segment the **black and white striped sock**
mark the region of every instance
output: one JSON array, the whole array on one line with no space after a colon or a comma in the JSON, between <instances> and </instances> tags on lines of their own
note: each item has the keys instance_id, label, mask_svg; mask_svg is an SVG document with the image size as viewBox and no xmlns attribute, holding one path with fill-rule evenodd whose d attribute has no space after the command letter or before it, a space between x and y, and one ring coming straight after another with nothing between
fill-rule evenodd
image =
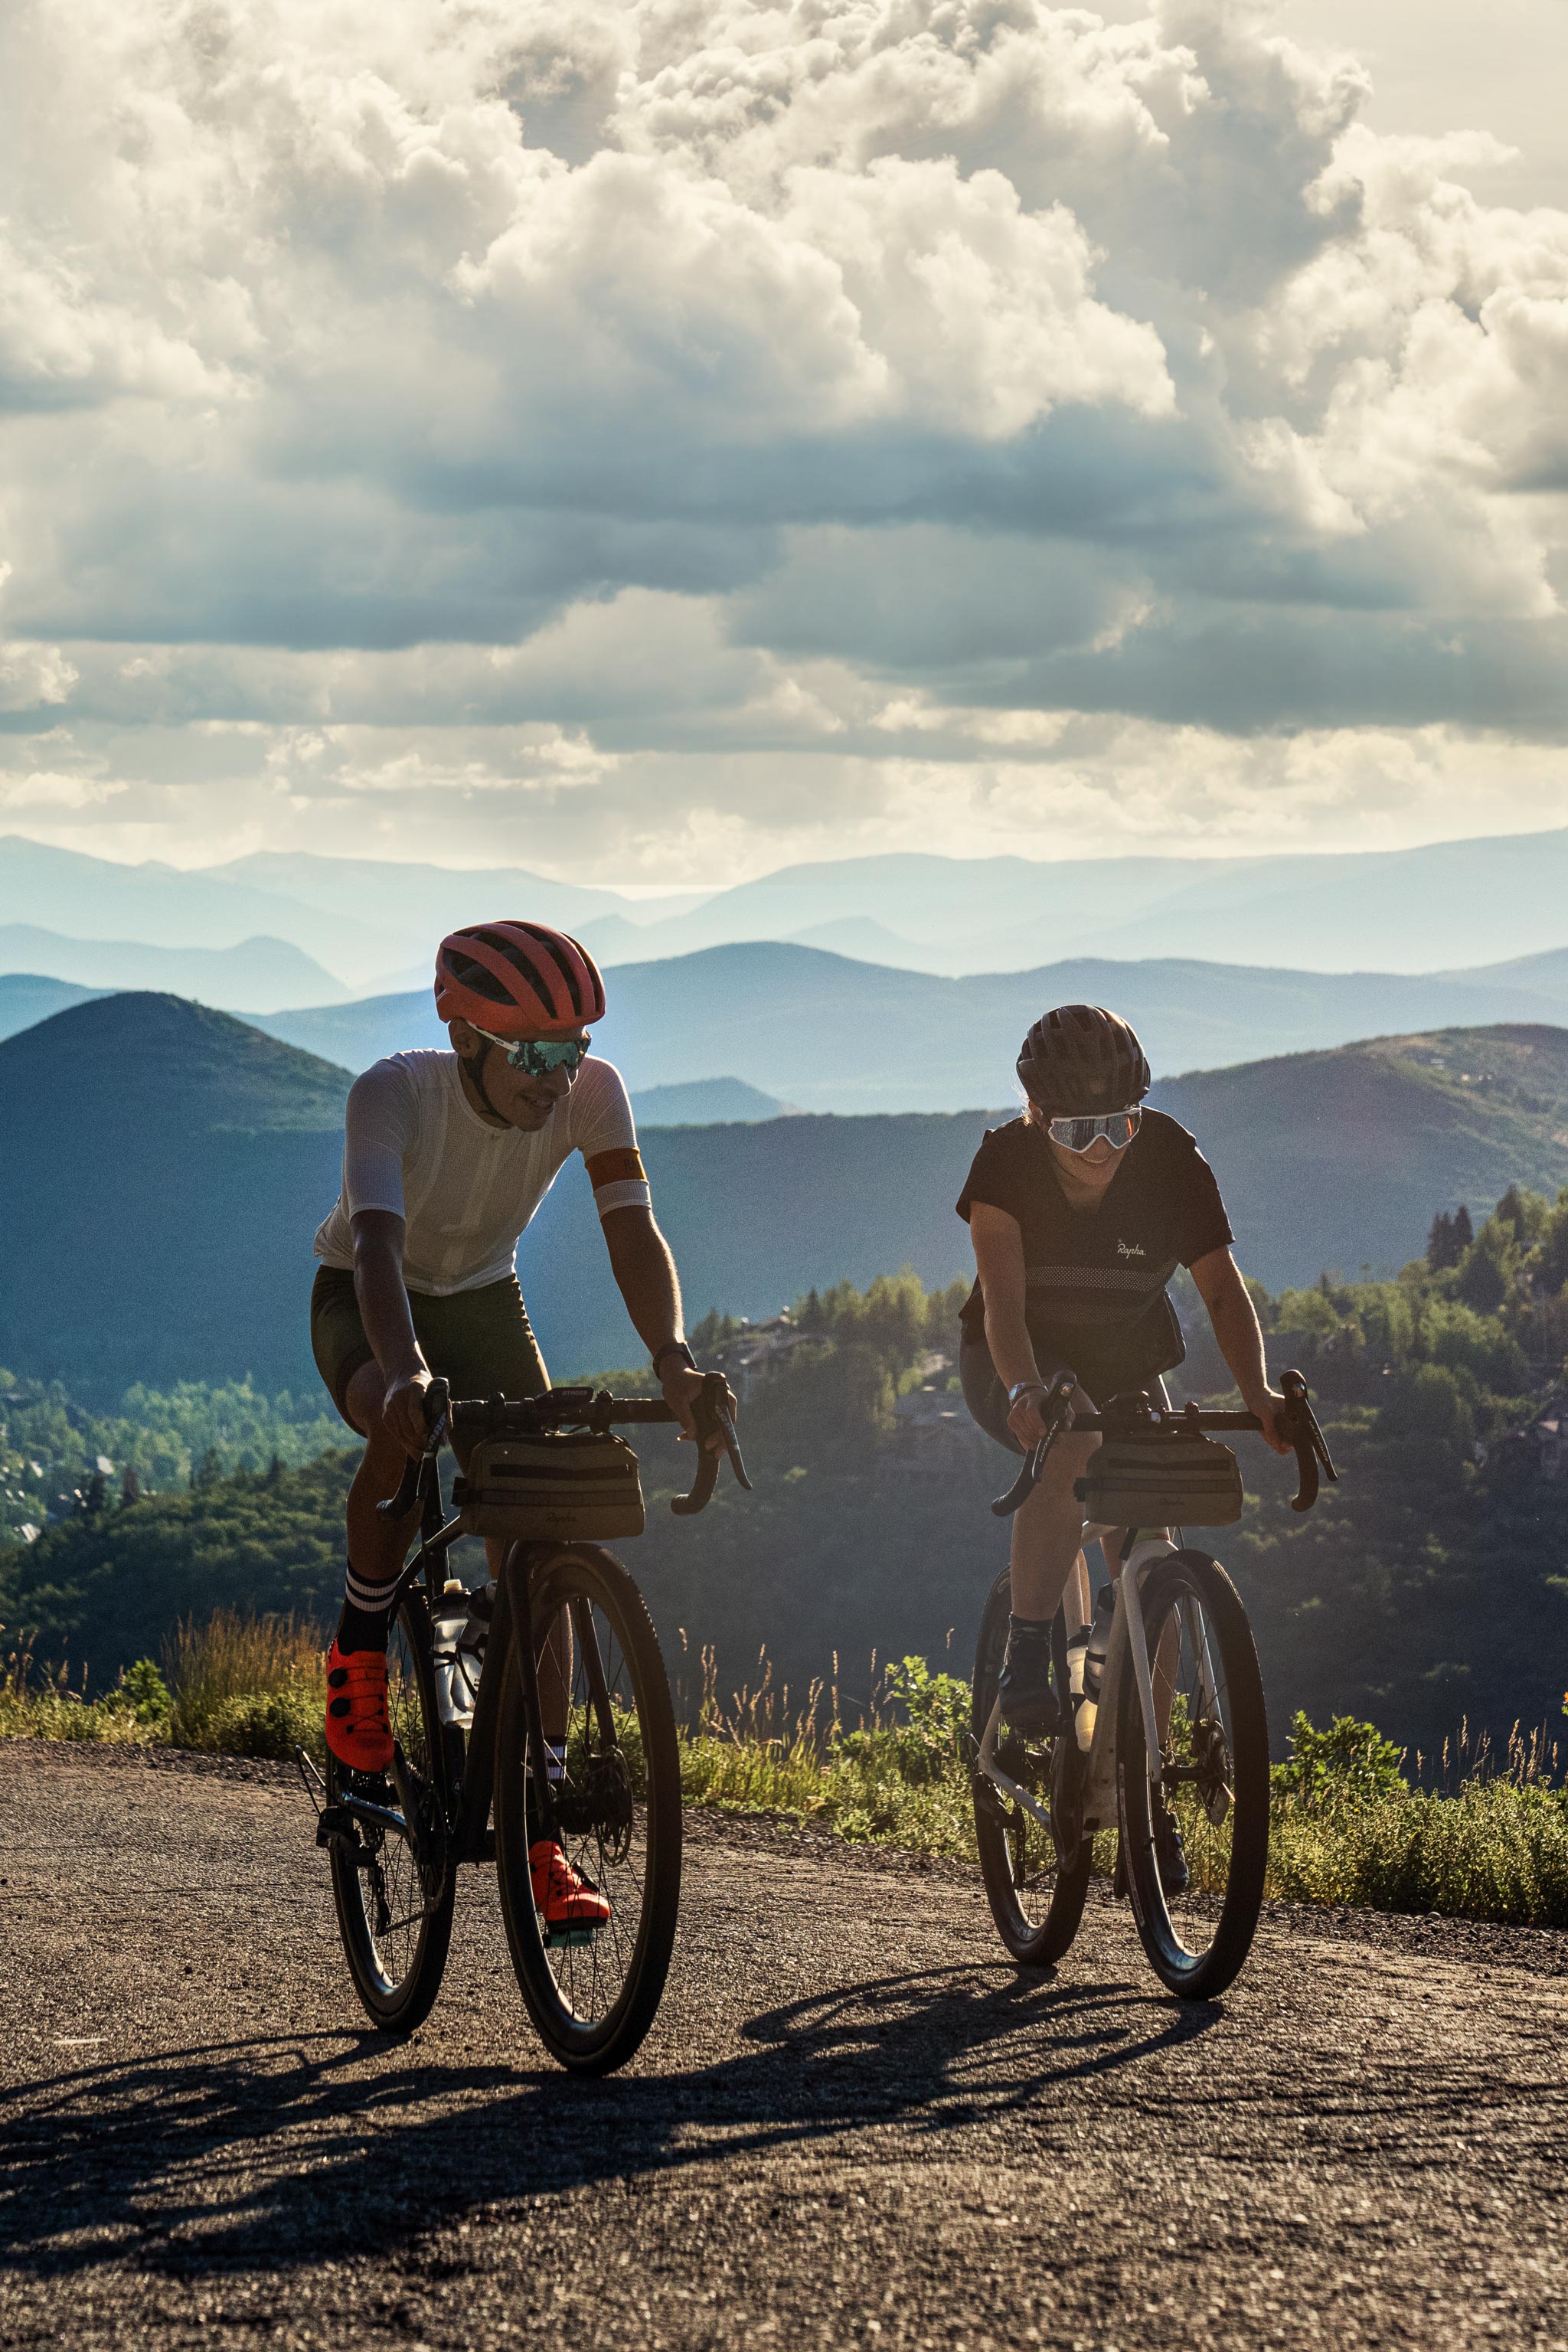
<instances>
[{"instance_id":1,"label":"black and white striped sock","mask_svg":"<svg viewBox=\"0 0 1568 2352\"><path fill-rule=\"evenodd\" d=\"M345 1596L337 1634L338 1646L344 1652L385 1649L388 1638L391 1601L396 1580L395 1577L376 1584L358 1576L349 1561L345 1576Z\"/></svg>"}]
</instances>

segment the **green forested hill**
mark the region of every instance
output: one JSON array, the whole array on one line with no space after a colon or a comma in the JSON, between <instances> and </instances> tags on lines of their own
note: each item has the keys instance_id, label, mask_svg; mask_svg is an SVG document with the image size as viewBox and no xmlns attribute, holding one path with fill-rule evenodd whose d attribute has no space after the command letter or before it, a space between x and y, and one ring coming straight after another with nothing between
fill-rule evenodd
<instances>
[{"instance_id":1,"label":"green forested hill","mask_svg":"<svg viewBox=\"0 0 1568 2352\"><path fill-rule=\"evenodd\" d=\"M58 1376L101 1407L133 1382L253 1376L269 1390L312 1382L306 1324L312 1233L338 1191L345 1072L218 1013L163 996L121 996L82 1005L0 1044L0 1362L19 1374ZM1406 1035L1162 1082L1152 1097L1194 1130L1221 1177L1246 1269L1273 1288L1313 1280L1323 1267L1394 1269L1420 1250L1433 1210L1465 1200L1483 1210L1515 1180L1554 1192L1568 1172L1568 1030L1525 1026ZM815 1117L647 1130L643 1142L659 1216L677 1253L690 1307L765 1317L799 1293L910 1263L927 1283L950 1282L968 1266L967 1234L952 1206L980 1135L1005 1111L853 1118ZM582 1167L566 1168L523 1241L519 1271L549 1360L558 1377L633 1356L637 1345L612 1283Z\"/></svg>"},{"instance_id":2,"label":"green forested hill","mask_svg":"<svg viewBox=\"0 0 1568 2352\"><path fill-rule=\"evenodd\" d=\"M1513 1722L1557 1721L1568 1651L1568 1485L1542 1482L1501 1435L1528 1406L1509 1394L1568 1339L1568 1208L1525 1201L1487 1227L1455 1265L1390 1283L1289 1294L1268 1307L1273 1356L1308 1369L1342 1475L1308 1518L1290 1514L1291 1471L1254 1440L1238 1442L1249 1499L1243 1524L1205 1537L1238 1579L1259 1641L1278 1747L1296 1706L1321 1720L1350 1710L1431 1758L1463 1718L1503 1739ZM917 1381L921 1353L951 1328L953 1294L925 1297L909 1278L806 1305L812 1352L756 1392L742 1419L755 1492L744 1496L725 1478L710 1508L695 1521L672 1518L667 1500L687 1465L665 1431L639 1433L650 1515L646 1536L625 1548L649 1598L673 1674L693 1699L711 1644L722 1699L767 1671L800 1702L812 1677L835 1675L847 1712L872 1688L873 1663L917 1652L966 1672L982 1600L1006 1556L1006 1534L985 1507L1011 1475L1011 1460L959 1418L923 1430L898 1413L894 1391ZM40 1630L39 1654L89 1662L98 1685L135 1655L155 1652L176 1618L228 1603L329 1616L341 1583L342 1497L353 1463L342 1454L278 1476L199 1477L192 1488L72 1515L29 1547L0 1548L0 1622Z\"/></svg>"},{"instance_id":3,"label":"green forested hill","mask_svg":"<svg viewBox=\"0 0 1568 2352\"><path fill-rule=\"evenodd\" d=\"M0 1362L15 1372L60 1378L104 1404L131 1384L254 1371L267 1387L295 1385L312 1374L304 1334L311 1230L337 1191L347 1074L214 1011L169 996L128 994L81 1004L0 1044Z\"/></svg>"}]
</instances>

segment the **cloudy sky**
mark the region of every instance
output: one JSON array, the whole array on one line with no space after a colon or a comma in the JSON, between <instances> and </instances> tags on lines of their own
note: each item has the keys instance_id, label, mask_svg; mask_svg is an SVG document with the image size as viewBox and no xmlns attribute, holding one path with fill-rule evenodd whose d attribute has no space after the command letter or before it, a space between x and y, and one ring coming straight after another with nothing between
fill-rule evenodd
<instances>
[{"instance_id":1,"label":"cloudy sky","mask_svg":"<svg viewBox=\"0 0 1568 2352\"><path fill-rule=\"evenodd\" d=\"M1568 152L1553 113L1568 60L1568 0L1199 0L1101 14L1021 0L18 0L0 26L0 826L111 855L200 862L264 846L508 863L634 887L721 882L795 859L909 846L970 854L1371 845L1568 822Z\"/></svg>"}]
</instances>

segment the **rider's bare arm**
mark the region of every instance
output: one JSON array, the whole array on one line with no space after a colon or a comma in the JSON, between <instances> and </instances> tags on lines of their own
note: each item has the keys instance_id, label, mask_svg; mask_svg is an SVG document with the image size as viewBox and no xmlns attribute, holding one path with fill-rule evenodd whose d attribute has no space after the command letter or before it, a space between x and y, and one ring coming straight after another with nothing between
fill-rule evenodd
<instances>
[{"instance_id":1,"label":"rider's bare arm","mask_svg":"<svg viewBox=\"0 0 1568 2352\"><path fill-rule=\"evenodd\" d=\"M652 1357L668 1344L684 1339L682 1306L676 1264L649 1206L630 1206L608 1210L602 1215L602 1225L614 1275L632 1323ZM678 1415L684 1434L696 1440L692 1404L701 1387L701 1375L670 1357L659 1370L663 1396ZM709 1442L715 1450L722 1442L717 1434Z\"/></svg>"},{"instance_id":2,"label":"rider's bare arm","mask_svg":"<svg viewBox=\"0 0 1568 2352\"><path fill-rule=\"evenodd\" d=\"M1283 1428L1284 1398L1269 1386L1262 1331L1253 1302L1229 1249L1220 1249L1194 1261L1190 1270L1209 1315L1217 1343L1239 1391L1246 1409L1258 1416L1268 1444L1281 1455L1293 1450Z\"/></svg>"},{"instance_id":3,"label":"rider's bare arm","mask_svg":"<svg viewBox=\"0 0 1568 2352\"><path fill-rule=\"evenodd\" d=\"M412 1455L422 1452L426 1440L423 1395L431 1377L415 1332L404 1276L405 1219L386 1211L363 1210L353 1216L355 1293L366 1335L386 1386L385 1417L388 1428Z\"/></svg>"},{"instance_id":4,"label":"rider's bare arm","mask_svg":"<svg viewBox=\"0 0 1568 2352\"><path fill-rule=\"evenodd\" d=\"M975 1202L970 1214L971 1234L984 1305L984 1328L992 1360L1004 1385L1010 1390L1020 1381L1037 1381L1041 1376L1026 1321L1026 1288L1023 1238L1017 1219L993 1204ZM1008 1419L1014 1435L1027 1448L1045 1434L1038 1393L1027 1393L1012 1408Z\"/></svg>"}]
</instances>

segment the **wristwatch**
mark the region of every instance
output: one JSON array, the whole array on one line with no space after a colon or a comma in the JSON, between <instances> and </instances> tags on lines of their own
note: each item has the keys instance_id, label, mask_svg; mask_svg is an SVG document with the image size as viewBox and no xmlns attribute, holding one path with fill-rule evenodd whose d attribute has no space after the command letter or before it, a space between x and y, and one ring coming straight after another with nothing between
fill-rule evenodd
<instances>
[{"instance_id":1,"label":"wristwatch","mask_svg":"<svg viewBox=\"0 0 1568 2352\"><path fill-rule=\"evenodd\" d=\"M672 1339L666 1342L652 1357L652 1368L656 1376L660 1376L661 1367L665 1360L672 1354L679 1355L686 1368L695 1370L699 1369L689 1346L684 1339Z\"/></svg>"},{"instance_id":2,"label":"wristwatch","mask_svg":"<svg viewBox=\"0 0 1568 2352\"><path fill-rule=\"evenodd\" d=\"M1009 1409L1015 1407L1023 1396L1030 1392L1045 1393L1047 1384L1038 1378L1019 1381L1010 1387L1007 1393Z\"/></svg>"}]
</instances>

